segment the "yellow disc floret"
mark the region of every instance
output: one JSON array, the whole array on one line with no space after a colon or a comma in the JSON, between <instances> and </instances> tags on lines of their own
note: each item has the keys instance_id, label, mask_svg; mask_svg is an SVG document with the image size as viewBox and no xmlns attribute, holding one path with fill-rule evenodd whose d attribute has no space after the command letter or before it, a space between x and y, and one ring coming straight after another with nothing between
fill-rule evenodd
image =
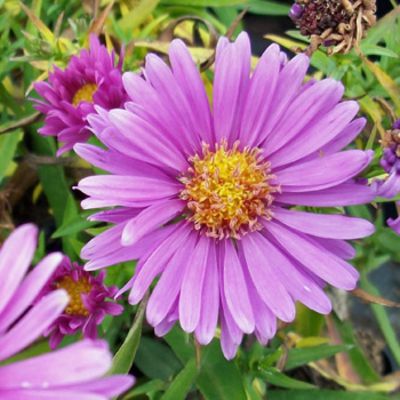
<instances>
[{"instance_id":1,"label":"yellow disc floret","mask_svg":"<svg viewBox=\"0 0 400 400\"><path fill-rule=\"evenodd\" d=\"M84 85L74 94L72 101L72 104L76 107L80 103L84 101L87 102L93 102L93 97L98 88L96 84L92 83L88 83Z\"/></svg>"},{"instance_id":2,"label":"yellow disc floret","mask_svg":"<svg viewBox=\"0 0 400 400\"><path fill-rule=\"evenodd\" d=\"M91 290L91 285L86 277L82 277L76 281L71 277L65 276L58 281L57 282L55 287L66 290L70 298L70 300L64 312L70 315L89 316L89 311L85 306L82 299L82 295L89 293Z\"/></svg>"},{"instance_id":3,"label":"yellow disc floret","mask_svg":"<svg viewBox=\"0 0 400 400\"><path fill-rule=\"evenodd\" d=\"M181 180L185 187L181 193L180 198L187 201L188 219L192 221L196 229L200 230L204 228L208 236L221 239L225 237L238 238L247 232L262 229L260 218L271 219L270 207L273 200L272 194L279 189L270 183L273 177L270 172L270 163L260 160L260 150L256 148L252 149L246 148L239 150L239 142L236 142L229 150L225 140L216 145L215 151L210 151L209 145L203 145L203 156L196 155L189 160L192 166Z\"/></svg>"}]
</instances>

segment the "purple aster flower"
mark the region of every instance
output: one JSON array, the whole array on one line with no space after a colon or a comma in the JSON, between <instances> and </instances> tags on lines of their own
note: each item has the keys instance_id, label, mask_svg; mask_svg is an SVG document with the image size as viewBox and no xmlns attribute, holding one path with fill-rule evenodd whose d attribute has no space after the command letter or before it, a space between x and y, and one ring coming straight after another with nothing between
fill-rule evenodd
<instances>
[{"instance_id":1,"label":"purple aster flower","mask_svg":"<svg viewBox=\"0 0 400 400\"><path fill-rule=\"evenodd\" d=\"M143 77L133 73L124 73L123 82L130 98L123 109L108 111L98 108L98 114L89 116L91 128L108 149L82 144L75 146L77 153L93 164L112 173L84 178L77 187L90 197L82 202L83 208L116 207L93 215L93 219L109 222L115 225L90 241L82 250L82 257L89 260L85 269L94 270L123 261L139 259L134 276L123 290L130 289L129 302L134 305L140 301L155 278L159 278L148 303L146 316L158 335L164 335L178 319L185 332L193 332L201 345L212 341L218 322L221 327L221 343L226 358L233 358L244 334L255 333L262 344L276 333L276 318L289 322L295 318L295 302L299 301L317 312L330 313L331 304L323 289L326 283L349 291L356 286L359 274L346 260L354 257L354 248L345 240L365 237L373 232L374 226L363 219L301 211L292 206L336 207L369 202L373 197L372 190L354 179L371 161L372 153L358 150L339 151L354 140L365 125L365 119L354 119L359 108L355 101L342 102L343 84L331 79L303 83L309 64L308 56L301 54L287 62L277 45L270 46L261 57L254 72L250 71L251 48L247 34L242 33L234 44L222 37L217 45L212 110L199 73L184 43L179 40L172 41L169 52L171 68L155 55L147 55Z\"/></svg>"},{"instance_id":2,"label":"purple aster flower","mask_svg":"<svg viewBox=\"0 0 400 400\"><path fill-rule=\"evenodd\" d=\"M44 295L57 289L64 289L68 293L70 300L64 311L54 322L45 333L50 335L50 344L53 349L58 346L65 335L71 335L82 330L84 338L97 339L97 325L101 324L107 314L115 316L121 314L123 310L123 306L109 300L115 296L118 290L116 286L108 287L104 285L105 272L102 271L96 276L83 270L83 267L74 262L73 264L68 257L64 257L62 262L57 269L49 281L39 298Z\"/></svg>"},{"instance_id":3,"label":"purple aster flower","mask_svg":"<svg viewBox=\"0 0 400 400\"><path fill-rule=\"evenodd\" d=\"M56 290L43 297L33 305L35 299L47 281L53 274L62 260L62 254L54 253L43 259L31 272L27 273L36 247L37 230L33 225L27 224L22 226L12 233L0 250L0 363L15 355L38 339L60 315L69 302L68 296L64 290ZM102 377L110 368L112 359L105 342L99 341L85 340L57 351L0 366L0 399L5 400L41 400L56 399L60 400L81 399L92 399L107 400L124 392L133 384L133 378L125 375L106 377Z\"/></svg>"},{"instance_id":4,"label":"purple aster flower","mask_svg":"<svg viewBox=\"0 0 400 400\"><path fill-rule=\"evenodd\" d=\"M382 167L388 175L387 180L377 182L377 191L378 195L387 198L391 198L400 193L400 120L397 120L393 125L391 130L387 131L383 140L382 139L383 151L383 155L380 162Z\"/></svg>"},{"instance_id":5,"label":"purple aster flower","mask_svg":"<svg viewBox=\"0 0 400 400\"><path fill-rule=\"evenodd\" d=\"M106 47L101 45L98 39L93 33L90 37L90 48L82 50L78 56L73 56L64 71L54 66L54 72L49 74L49 82L37 82L34 87L39 94L44 100L34 99L36 109L45 115L45 122L43 127L39 129L39 134L57 136L59 141L65 143L58 151L59 155L71 149L78 142L86 142L91 134L87 124L87 116L94 111L94 106L98 105L107 110L114 108L121 107L126 99L126 93L122 85L121 72L123 59L121 55L117 65L114 53L109 54Z\"/></svg>"}]
</instances>

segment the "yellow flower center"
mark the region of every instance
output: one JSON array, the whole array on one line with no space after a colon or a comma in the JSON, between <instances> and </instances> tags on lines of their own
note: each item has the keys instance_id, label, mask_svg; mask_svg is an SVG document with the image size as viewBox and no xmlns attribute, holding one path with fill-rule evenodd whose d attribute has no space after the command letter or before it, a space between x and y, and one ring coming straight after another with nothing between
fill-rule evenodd
<instances>
[{"instance_id":1,"label":"yellow flower center","mask_svg":"<svg viewBox=\"0 0 400 400\"><path fill-rule=\"evenodd\" d=\"M88 84L83 85L75 94L72 100L72 104L76 107L80 103L84 101L89 103L93 102L93 96L97 90L98 88L96 84L92 83L88 83Z\"/></svg>"},{"instance_id":2,"label":"yellow flower center","mask_svg":"<svg viewBox=\"0 0 400 400\"><path fill-rule=\"evenodd\" d=\"M204 228L208 236L221 239L227 237L238 238L249 231L260 230L262 226L259 218L271 219L271 206L273 199L272 193L279 191L279 187L269 184L272 177L270 167L270 163L260 160L261 150L257 148L240 150L238 141L229 150L226 141L222 141L221 144L216 144L216 151L210 151L208 145L203 145L203 156L196 155L189 160L192 166L181 180L185 187L181 192L180 198L186 201L189 212L188 219L194 223L195 229L200 230Z\"/></svg>"},{"instance_id":3,"label":"yellow flower center","mask_svg":"<svg viewBox=\"0 0 400 400\"><path fill-rule=\"evenodd\" d=\"M66 290L70 298L70 300L64 312L70 315L89 316L89 311L85 306L82 299L82 294L86 294L90 292L91 286L87 278L83 278L76 281L69 276L65 276L56 283L57 288L60 288Z\"/></svg>"}]
</instances>

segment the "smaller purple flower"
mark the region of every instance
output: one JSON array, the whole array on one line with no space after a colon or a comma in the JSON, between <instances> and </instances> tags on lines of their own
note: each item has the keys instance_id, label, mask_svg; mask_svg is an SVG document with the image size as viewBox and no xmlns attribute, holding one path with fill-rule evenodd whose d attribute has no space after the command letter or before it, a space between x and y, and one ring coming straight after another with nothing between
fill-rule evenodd
<instances>
[{"instance_id":1,"label":"smaller purple flower","mask_svg":"<svg viewBox=\"0 0 400 400\"><path fill-rule=\"evenodd\" d=\"M62 288L68 293L70 300L64 311L46 331L46 335L50 335L50 345L52 349L56 348L65 335L72 335L81 330L85 338L97 339L97 326L102 323L107 314L115 316L121 314L123 310L123 306L112 301L107 301L114 297L118 291L116 286L108 287L104 285L104 280L105 274L103 270L96 276L84 271L83 267L74 262L73 264L67 256L63 260L48 283L42 294L46 294Z\"/></svg>"},{"instance_id":2,"label":"smaller purple flower","mask_svg":"<svg viewBox=\"0 0 400 400\"><path fill-rule=\"evenodd\" d=\"M400 215L395 219L391 219L393 218L388 219L387 222L388 226L396 233L400 235ZM397 203L398 208L400 205L400 203Z\"/></svg>"},{"instance_id":3,"label":"smaller purple flower","mask_svg":"<svg viewBox=\"0 0 400 400\"><path fill-rule=\"evenodd\" d=\"M389 174L388 178L383 182L378 182L378 187L377 191L379 196L387 198L391 198L400 193L400 119L393 124L392 129L388 131L382 141L383 153L380 163L385 172Z\"/></svg>"},{"instance_id":4,"label":"smaller purple flower","mask_svg":"<svg viewBox=\"0 0 400 400\"><path fill-rule=\"evenodd\" d=\"M127 375L104 376L112 365L112 356L106 342L86 339L55 351L31 357L13 358L41 338L44 332L63 311L68 304L69 297L65 290L60 289L43 296L36 303L34 300L57 269L64 256L59 253L48 254L35 268L29 269L36 249L38 229L33 225L27 224L16 229L0 247L0 400L47 400L51 399L64 400L68 399L89 400L109 400L121 394L131 387L134 382L134 377Z\"/></svg>"},{"instance_id":5,"label":"smaller purple flower","mask_svg":"<svg viewBox=\"0 0 400 400\"><path fill-rule=\"evenodd\" d=\"M45 115L45 122L43 127L38 130L43 135L57 136L58 140L64 144L58 151L57 156L71 149L77 142L86 142L91 135L87 122L87 116L95 111L94 105L98 105L108 110L122 106L126 99L126 93L122 84L121 74L123 59L121 54L117 65L114 52L110 54L105 46L100 44L99 40L93 33L90 37L90 48L82 50L80 54L71 58L64 71L54 66L54 72L49 74L48 82L36 82L34 87L43 100L34 99L36 109Z\"/></svg>"}]
</instances>

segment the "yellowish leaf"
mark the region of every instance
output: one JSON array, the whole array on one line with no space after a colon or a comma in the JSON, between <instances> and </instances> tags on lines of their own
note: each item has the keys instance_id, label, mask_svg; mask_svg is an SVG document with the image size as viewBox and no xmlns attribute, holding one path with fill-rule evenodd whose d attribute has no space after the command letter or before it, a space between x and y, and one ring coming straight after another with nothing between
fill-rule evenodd
<instances>
[{"instance_id":1,"label":"yellowish leaf","mask_svg":"<svg viewBox=\"0 0 400 400\"><path fill-rule=\"evenodd\" d=\"M44 39L46 39L49 43L54 44L55 39L53 34L49 28L24 4L20 1L20 5L31 21L42 35Z\"/></svg>"},{"instance_id":2,"label":"yellowish leaf","mask_svg":"<svg viewBox=\"0 0 400 400\"><path fill-rule=\"evenodd\" d=\"M400 112L400 88L392 78L377 64L371 61L365 56L361 55L362 60L369 70L374 74L376 78L379 82L384 88L392 100L399 112Z\"/></svg>"}]
</instances>

